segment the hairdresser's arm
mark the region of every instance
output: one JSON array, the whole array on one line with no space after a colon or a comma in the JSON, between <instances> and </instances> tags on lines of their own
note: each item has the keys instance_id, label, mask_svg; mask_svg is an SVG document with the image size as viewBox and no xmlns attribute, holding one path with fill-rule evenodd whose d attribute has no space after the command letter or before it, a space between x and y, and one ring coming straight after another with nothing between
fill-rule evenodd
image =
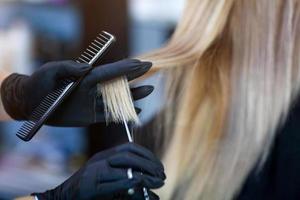
<instances>
[{"instance_id":1,"label":"hairdresser's arm","mask_svg":"<svg viewBox=\"0 0 300 200\"><path fill-rule=\"evenodd\" d=\"M0 121L12 120L11 119L11 118L6 112L3 106L2 102L0 102ZM3 70L1 70L0 73L0 83L4 82L2 81L10 74L7 71Z\"/></svg>"},{"instance_id":2,"label":"hairdresser's arm","mask_svg":"<svg viewBox=\"0 0 300 200\"><path fill-rule=\"evenodd\" d=\"M96 98L97 84L106 81L122 76L126 76L130 80L137 78L147 72L151 68L151 63L132 59L128 59L94 68L85 78L73 94L61 105L48 122L48 124L59 126L85 126L94 123L104 121L103 104L101 98ZM30 76L16 74L12 74L4 80L1 86L1 96L4 107L8 114L13 118L17 120L27 120L34 108L36 108L43 98L57 87L60 81L65 78L77 78L83 75L91 67L86 64L81 64L71 61L63 61L61 62L53 62L47 63ZM149 86L143 86L141 87L132 89L132 95L135 100L142 98L152 93L153 87Z\"/></svg>"}]
</instances>

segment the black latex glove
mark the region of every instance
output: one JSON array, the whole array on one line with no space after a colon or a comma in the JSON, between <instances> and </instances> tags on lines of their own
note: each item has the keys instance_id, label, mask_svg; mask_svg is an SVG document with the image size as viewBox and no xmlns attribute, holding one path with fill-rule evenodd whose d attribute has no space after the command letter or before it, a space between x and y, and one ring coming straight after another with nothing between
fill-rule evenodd
<instances>
[{"instance_id":1,"label":"black latex glove","mask_svg":"<svg viewBox=\"0 0 300 200\"><path fill-rule=\"evenodd\" d=\"M152 189L163 187L165 178L163 165L151 152L144 148L134 144L128 143L97 154L90 159L84 167L83 167L61 185L52 190L47 191L44 193L39 193L31 194L37 196L39 200L67 200L71 199L88 200L99 199L103 200L124 199L140 199L142 194L139 190L133 196L129 196L127 192L129 188L139 188L144 187ZM133 168L133 178L128 180L127 173L127 168ZM154 193L149 191L149 194L153 196L153 194L157 200L157 197Z\"/></svg>"},{"instance_id":2,"label":"black latex glove","mask_svg":"<svg viewBox=\"0 0 300 200\"><path fill-rule=\"evenodd\" d=\"M129 198L127 194L127 197L123 198L126 200L145 200L144 191L143 193L143 188L135 188L135 192L136 194L134 196L130 197ZM149 200L158 200L160 199L158 195L153 192L154 191L147 190L149 198L151 199Z\"/></svg>"},{"instance_id":3,"label":"black latex glove","mask_svg":"<svg viewBox=\"0 0 300 200\"><path fill-rule=\"evenodd\" d=\"M143 62L133 59L129 59L114 63L96 67L88 74L79 86L58 109L50 118L47 123L48 124L59 126L86 126L96 122L100 122L104 120L103 105L101 98L96 98L96 84L121 76L126 76L130 80L137 78L147 72L151 67L151 63L147 62ZM16 74L12 74L4 80L1 86L1 96L4 107L8 114L13 118L17 120L27 120L34 108L36 108L44 97L56 88L61 80L65 78L77 78L83 75L88 70L90 66L86 64L80 64L73 61L64 61L60 62L51 62L44 65L30 76ZM144 86L132 89L132 95L135 100L142 98L150 94L153 90L153 86Z\"/></svg>"}]
</instances>

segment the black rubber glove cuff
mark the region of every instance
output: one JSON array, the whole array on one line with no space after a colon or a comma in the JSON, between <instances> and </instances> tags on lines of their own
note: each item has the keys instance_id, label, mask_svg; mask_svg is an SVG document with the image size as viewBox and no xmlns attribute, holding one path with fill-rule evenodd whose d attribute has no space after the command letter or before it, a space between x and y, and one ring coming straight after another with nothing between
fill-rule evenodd
<instances>
[{"instance_id":1,"label":"black rubber glove cuff","mask_svg":"<svg viewBox=\"0 0 300 200\"><path fill-rule=\"evenodd\" d=\"M25 82L28 78L28 76L15 73L9 76L2 82L1 87L1 96L2 102L6 112L14 119L17 120L22 120L27 119L25 102L24 95L24 88Z\"/></svg>"}]
</instances>

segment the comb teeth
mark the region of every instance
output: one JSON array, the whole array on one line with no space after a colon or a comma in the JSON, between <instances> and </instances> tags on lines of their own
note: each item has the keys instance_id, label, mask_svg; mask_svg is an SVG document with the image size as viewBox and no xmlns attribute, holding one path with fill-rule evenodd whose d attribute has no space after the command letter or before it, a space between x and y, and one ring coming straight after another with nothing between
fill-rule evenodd
<instances>
[{"instance_id":1,"label":"comb teeth","mask_svg":"<svg viewBox=\"0 0 300 200\"><path fill-rule=\"evenodd\" d=\"M35 135L28 135L29 132L33 132L33 130L37 128L38 130L42 125L41 123L39 126L40 121L43 116L55 102L63 92L67 86L71 83L72 83L72 80L67 79L62 82L60 87L52 92L46 96L40 104L33 112L29 118L29 121L26 121L17 132L17 136L22 139L26 141L28 141Z\"/></svg>"},{"instance_id":2,"label":"comb teeth","mask_svg":"<svg viewBox=\"0 0 300 200\"><path fill-rule=\"evenodd\" d=\"M103 32L96 37L96 38L83 53L77 60L77 62L92 64L93 64L96 59L95 60L95 56L97 58L99 57L98 54L101 55L106 48L106 46L107 46L115 40L114 36L104 31Z\"/></svg>"},{"instance_id":3,"label":"comb teeth","mask_svg":"<svg viewBox=\"0 0 300 200\"><path fill-rule=\"evenodd\" d=\"M44 98L40 104L33 112L28 121L25 122L17 132L17 136L24 141L28 141L32 139L36 133L64 99L67 95L71 93L80 82L80 80L76 81L69 79L65 79L67 80L62 81L59 88L55 90L49 94ZM75 62L82 63L87 63L91 65L101 56L102 56L106 49L115 41L115 37L109 33L102 31L91 44L81 55Z\"/></svg>"}]
</instances>

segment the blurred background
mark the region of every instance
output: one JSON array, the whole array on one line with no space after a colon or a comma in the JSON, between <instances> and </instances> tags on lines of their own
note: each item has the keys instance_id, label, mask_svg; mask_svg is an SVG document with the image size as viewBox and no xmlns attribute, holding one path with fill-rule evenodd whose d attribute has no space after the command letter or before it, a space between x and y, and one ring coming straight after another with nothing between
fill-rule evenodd
<instances>
[{"instance_id":1,"label":"blurred background","mask_svg":"<svg viewBox=\"0 0 300 200\"><path fill-rule=\"evenodd\" d=\"M0 0L0 67L1 73L9 73L16 72L29 74L47 61L71 59L75 59L79 54L102 29L114 34L117 38L117 43L102 61L109 62L138 55L159 47L170 37L181 14L184 4L184 0L89 0L18 0ZM104 123L85 128L65 128L43 127L37 136L29 143L22 142L14 135L20 126L20 122L6 121L1 120L0 127L0 199L9 199L18 196L46 190L54 187L62 182L85 162L93 154L114 144L120 143L115 134L120 127L107 127ZM156 90L149 98L139 101L139 106L143 108L141 118L145 124L158 109L156 103L159 96L159 76L144 81L155 85ZM142 106L147 103L147 107Z\"/></svg>"}]
</instances>

